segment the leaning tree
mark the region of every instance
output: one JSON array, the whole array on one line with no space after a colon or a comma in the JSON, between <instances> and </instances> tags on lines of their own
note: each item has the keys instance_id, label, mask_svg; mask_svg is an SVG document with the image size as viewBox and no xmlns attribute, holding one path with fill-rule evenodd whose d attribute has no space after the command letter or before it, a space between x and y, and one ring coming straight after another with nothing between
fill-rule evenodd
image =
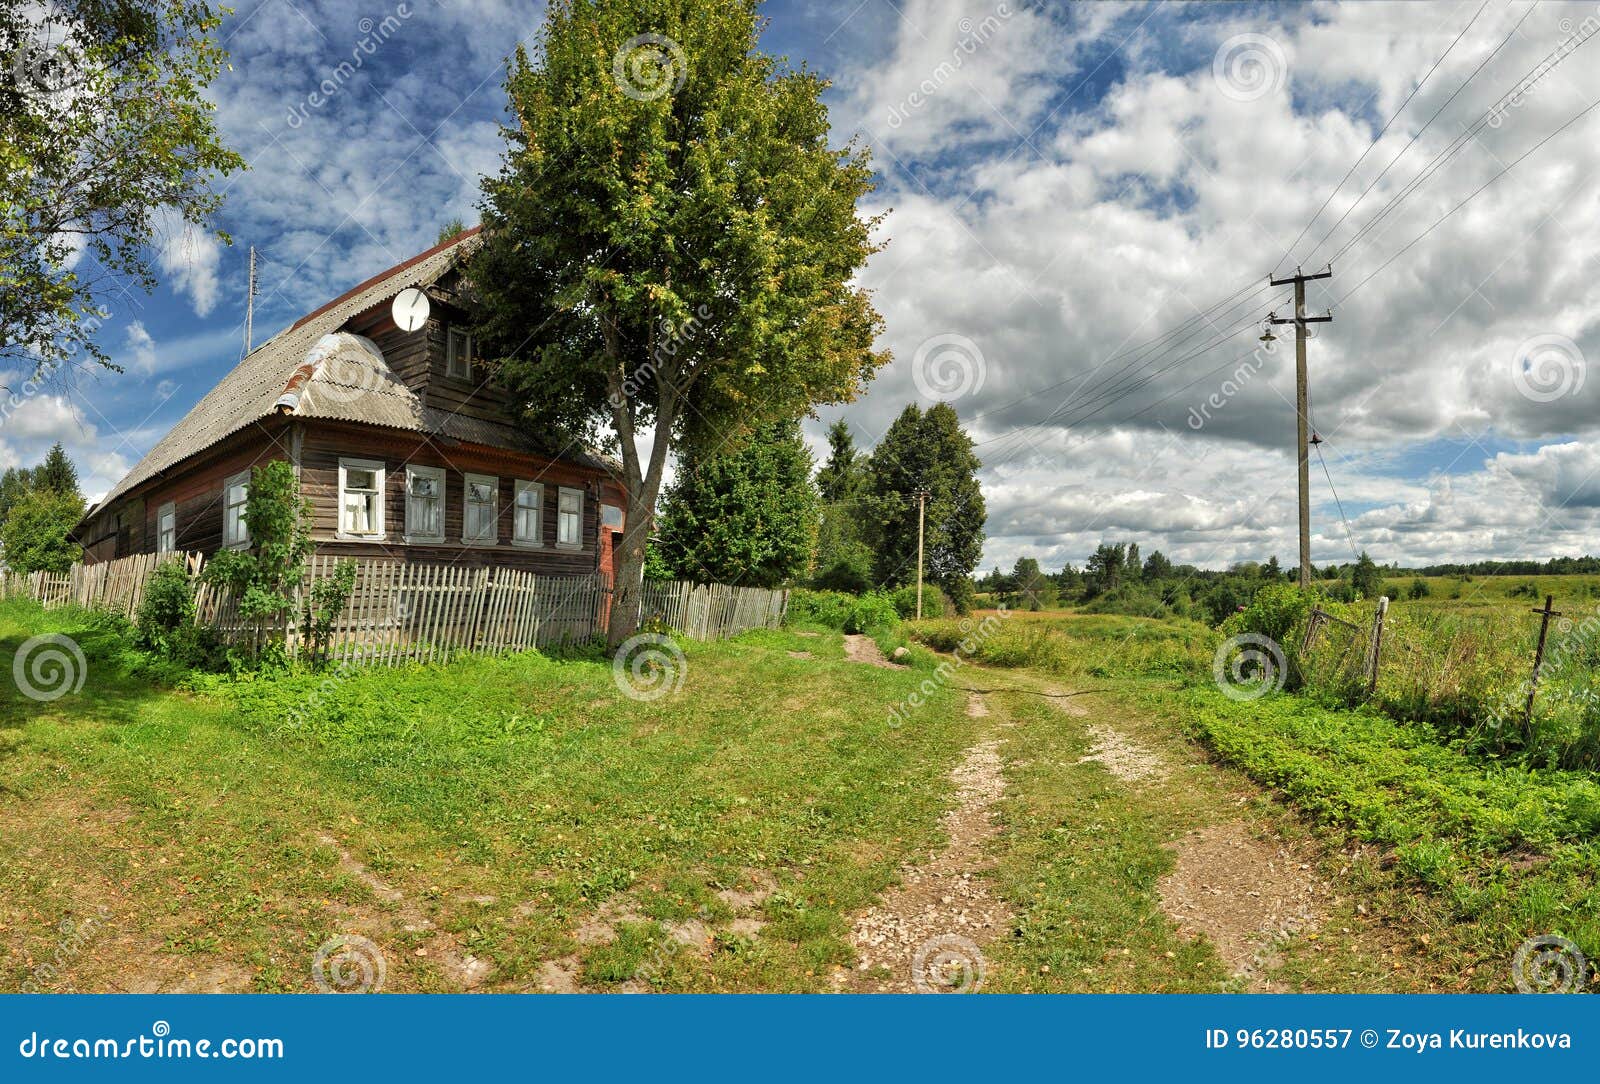
<instances>
[{"instance_id":1,"label":"leaning tree","mask_svg":"<svg viewBox=\"0 0 1600 1084\"><path fill-rule=\"evenodd\" d=\"M739 444L771 421L801 417L816 405L851 401L888 357L873 346L882 321L854 277L877 246L857 204L873 189L867 151L855 144L831 147L823 78L760 52L755 0L552 0L535 60L519 50L506 80L513 122L501 172L485 182L483 250L473 264L472 283L482 303L480 331L502 382L516 394L532 430L562 442L588 441L617 454L628 499L608 638L615 645L634 632L649 530L669 453L703 454Z\"/></svg>"}]
</instances>

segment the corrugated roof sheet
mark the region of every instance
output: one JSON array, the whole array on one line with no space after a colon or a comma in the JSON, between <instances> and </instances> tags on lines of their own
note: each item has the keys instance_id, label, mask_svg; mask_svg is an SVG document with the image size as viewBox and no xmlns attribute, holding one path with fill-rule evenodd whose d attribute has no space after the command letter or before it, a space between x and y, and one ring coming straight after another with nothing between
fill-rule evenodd
<instances>
[{"instance_id":1,"label":"corrugated roof sheet","mask_svg":"<svg viewBox=\"0 0 1600 1084\"><path fill-rule=\"evenodd\" d=\"M515 427L425 407L419 396L392 373L375 345L360 336L336 331L347 320L411 286L430 286L479 244L475 228L362 284L300 320L251 352L184 416L96 506L103 508L141 483L275 412L281 405L299 417L350 421L438 435L487 446L526 449L529 443ZM604 466L588 452L565 456L595 466Z\"/></svg>"}]
</instances>

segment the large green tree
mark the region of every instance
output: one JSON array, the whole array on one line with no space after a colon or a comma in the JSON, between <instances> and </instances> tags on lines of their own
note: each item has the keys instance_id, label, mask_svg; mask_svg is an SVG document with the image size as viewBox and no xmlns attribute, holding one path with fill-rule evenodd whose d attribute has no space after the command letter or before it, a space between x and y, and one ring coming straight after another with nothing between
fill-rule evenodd
<instances>
[{"instance_id":1,"label":"large green tree","mask_svg":"<svg viewBox=\"0 0 1600 1084\"><path fill-rule=\"evenodd\" d=\"M48 451L41 465L33 470L30 475L31 487L69 494L81 498L80 486L76 468L67 455L62 444L58 441Z\"/></svg>"},{"instance_id":2,"label":"large green tree","mask_svg":"<svg viewBox=\"0 0 1600 1084\"><path fill-rule=\"evenodd\" d=\"M1058 588L1054 580L1044 574L1037 559L1030 557L1020 557L1016 562L1012 574L1021 603L1031 610L1037 611L1054 607L1058 598Z\"/></svg>"},{"instance_id":3,"label":"large green tree","mask_svg":"<svg viewBox=\"0 0 1600 1084\"><path fill-rule=\"evenodd\" d=\"M953 407L942 402L924 412L913 402L897 417L869 457L867 489L875 500L872 529L878 582L888 584L915 581L918 533L918 504L915 494L920 488L928 491L924 540L924 575L941 588L960 612L967 612L974 592L970 575L981 557L987 509L976 474L980 463Z\"/></svg>"},{"instance_id":4,"label":"large green tree","mask_svg":"<svg viewBox=\"0 0 1600 1084\"><path fill-rule=\"evenodd\" d=\"M873 570L872 550L865 540L862 525L868 517L865 468L867 459L855 448L853 436L847 423L839 419L828 429L829 457L817 472L816 483L822 501L815 559L815 585L822 588L859 592L871 587Z\"/></svg>"},{"instance_id":5,"label":"large green tree","mask_svg":"<svg viewBox=\"0 0 1600 1084\"><path fill-rule=\"evenodd\" d=\"M10 508L0 531L0 554L10 570L21 572L45 571L55 573L66 572L82 555L81 547L71 539L71 532L81 518L84 510L83 501L76 494L43 488L32 488Z\"/></svg>"},{"instance_id":6,"label":"large green tree","mask_svg":"<svg viewBox=\"0 0 1600 1084\"><path fill-rule=\"evenodd\" d=\"M669 453L693 457L729 441L735 446L763 425L854 398L888 357L873 346L882 322L855 276L877 246L857 204L874 187L867 152L853 144L832 148L823 79L759 52L756 0L552 0L535 60L519 49L506 80L512 117L503 169L484 184L485 244L471 275L483 304L480 330L502 381L520 397L533 431L595 442L616 452L628 499L609 638L614 646L635 629L646 542Z\"/></svg>"},{"instance_id":7,"label":"large green tree","mask_svg":"<svg viewBox=\"0 0 1600 1084\"><path fill-rule=\"evenodd\" d=\"M134 286L148 290L156 283L151 258L164 224L206 229L222 198L212 183L245 163L220 145L207 88L227 56L212 36L223 11L202 0L60 0L40 5L0 1L0 241L0 360L34 375L54 373L76 357L110 364L96 337L110 298Z\"/></svg>"},{"instance_id":8,"label":"large green tree","mask_svg":"<svg viewBox=\"0 0 1600 1084\"><path fill-rule=\"evenodd\" d=\"M738 450L685 459L673 486L664 494L659 553L681 579L775 588L807 573L817 529L817 493L811 478L812 458L797 421L786 421L765 428Z\"/></svg>"}]
</instances>

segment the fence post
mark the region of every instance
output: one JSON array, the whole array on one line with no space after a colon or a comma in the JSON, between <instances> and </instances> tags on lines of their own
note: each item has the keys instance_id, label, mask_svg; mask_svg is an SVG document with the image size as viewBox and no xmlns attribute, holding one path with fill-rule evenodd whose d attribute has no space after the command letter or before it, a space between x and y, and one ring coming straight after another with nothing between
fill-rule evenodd
<instances>
[{"instance_id":1,"label":"fence post","mask_svg":"<svg viewBox=\"0 0 1600 1084\"><path fill-rule=\"evenodd\" d=\"M1370 672L1366 691L1369 697L1374 694L1378 680L1382 643L1386 614L1390 601L1387 596L1381 596L1375 613L1370 654Z\"/></svg>"},{"instance_id":2,"label":"fence post","mask_svg":"<svg viewBox=\"0 0 1600 1084\"><path fill-rule=\"evenodd\" d=\"M1548 595L1543 609L1533 609L1533 613L1541 616L1541 624L1536 653L1524 715L1524 729L1530 728L1537 689L1540 680L1549 624L1551 617L1561 617L1561 613L1553 610L1553 595Z\"/></svg>"}]
</instances>

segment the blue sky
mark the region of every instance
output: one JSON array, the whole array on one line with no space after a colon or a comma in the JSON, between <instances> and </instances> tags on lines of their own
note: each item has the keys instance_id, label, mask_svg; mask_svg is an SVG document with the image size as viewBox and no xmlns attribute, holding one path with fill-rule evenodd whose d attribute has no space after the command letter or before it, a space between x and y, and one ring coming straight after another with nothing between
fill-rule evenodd
<instances>
[{"instance_id":1,"label":"blue sky","mask_svg":"<svg viewBox=\"0 0 1600 1084\"><path fill-rule=\"evenodd\" d=\"M886 249L867 270L896 360L861 401L807 423L812 440L841 415L868 446L907 401L951 400L979 440L991 516L985 566L1033 553L1053 568L1115 538L1207 565L1293 554L1292 356L1284 350L1239 375L1275 291L1260 289L1229 310L1213 304L1279 265L1335 259L1336 279L1313 287L1311 307L1336 309L1311 347L1314 414L1347 526L1315 461L1316 560L1348 559L1352 545L1407 562L1600 551L1593 501L1600 378L1591 378L1600 232L1600 115L1577 122L1503 177L1495 174L1600 96L1600 65L1578 52L1485 127L1481 114L1595 14L1592 4L1460 3L1360 4L1048 4L954 0L794 0L768 4L765 46L833 77L829 100L840 141L854 134L872 147L882 183L865 213L887 210ZM31 463L57 438L82 462L89 492L104 491L239 358L248 245L260 253L257 341L364 278L425 248L452 215L475 222L478 178L498 162L502 59L540 24L541 5L483 0L242 0L222 30L233 68L214 88L222 131L252 167L230 181L221 224L234 246L177 234L160 254L161 288L114 305L104 344L128 372L80 379L70 394L38 397L0 431L0 461ZM1193 333L1131 357L1125 351L1188 320ZM1431 175L1427 165L1465 131L1465 143Z\"/></svg>"}]
</instances>

